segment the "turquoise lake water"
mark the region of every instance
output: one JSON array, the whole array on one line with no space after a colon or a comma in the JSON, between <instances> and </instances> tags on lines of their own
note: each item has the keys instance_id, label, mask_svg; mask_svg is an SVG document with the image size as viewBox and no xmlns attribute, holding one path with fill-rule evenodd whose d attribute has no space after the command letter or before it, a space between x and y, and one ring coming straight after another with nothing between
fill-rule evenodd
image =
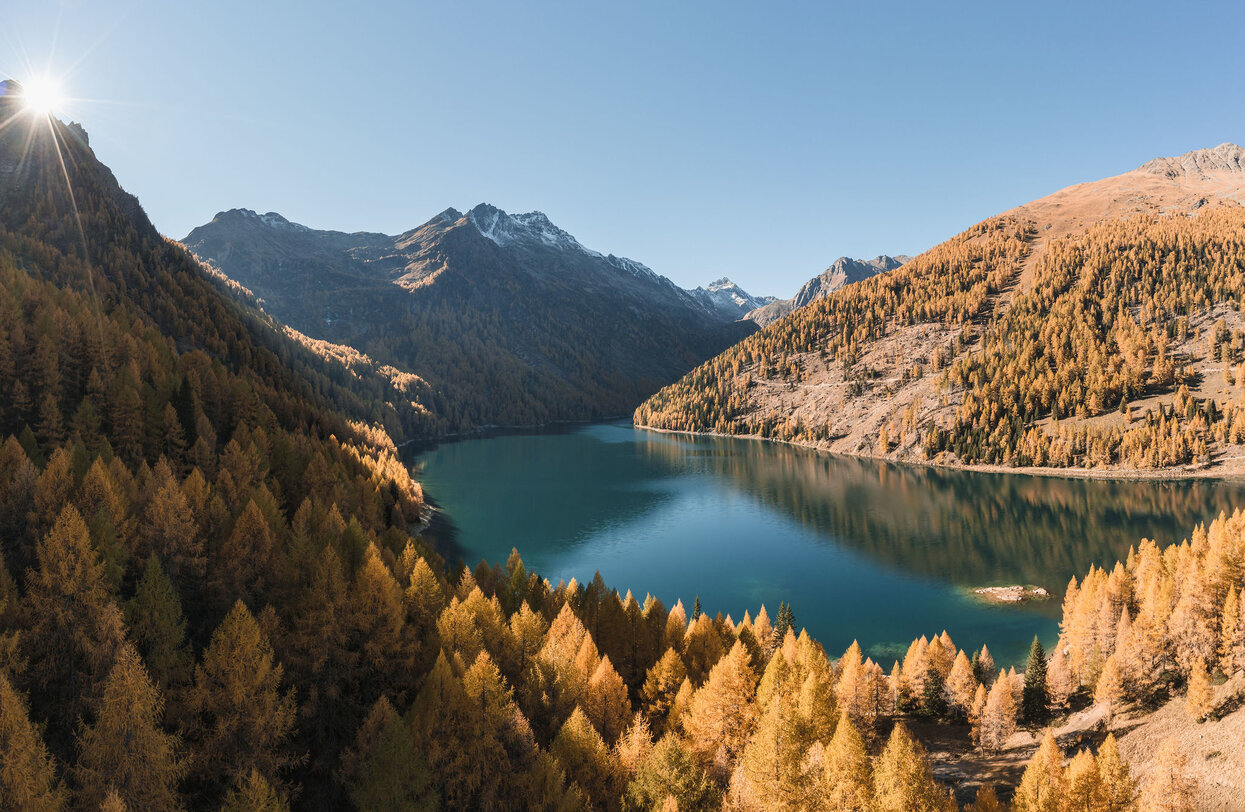
<instances>
[{"instance_id":1,"label":"turquoise lake water","mask_svg":"<svg viewBox=\"0 0 1245 812\"><path fill-rule=\"evenodd\" d=\"M975 473L857 460L774 443L655 433L618 423L588 425L546 433L498 435L444 444L421 453L415 461L420 481L440 510L428 534L469 563L503 561L516 546L528 567L549 579L589 581L597 570L619 593L652 594L671 607L680 598L689 609L698 595L706 611L741 617L765 604L772 618L782 600L792 604L797 620L836 657L855 639L887 668L915 637L947 629L958 646L971 650L986 642L1000 663L1021 663L1034 634L1054 643L1063 591L1071 575L1080 576L1092 564L1111 565L1143 536L1166 544L1186 538L1194 525L1245 503L1245 483L1226 481L1105 481ZM1044 586L1054 598L1012 607L987 604L969 594L973 587L1010 584Z\"/></svg>"}]
</instances>

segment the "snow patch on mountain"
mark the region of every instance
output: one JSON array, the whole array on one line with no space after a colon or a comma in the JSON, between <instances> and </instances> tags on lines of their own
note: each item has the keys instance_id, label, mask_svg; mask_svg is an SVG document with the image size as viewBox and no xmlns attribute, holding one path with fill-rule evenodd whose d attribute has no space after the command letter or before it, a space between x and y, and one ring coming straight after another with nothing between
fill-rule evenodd
<instances>
[{"instance_id":1,"label":"snow patch on mountain","mask_svg":"<svg viewBox=\"0 0 1245 812\"><path fill-rule=\"evenodd\" d=\"M230 210L226 212L221 212L216 215L216 219L235 217L256 222L270 228L298 232L307 232L311 230L306 226L290 221L278 213L272 212L261 214L249 209L240 208Z\"/></svg>"},{"instance_id":2,"label":"snow patch on mountain","mask_svg":"<svg viewBox=\"0 0 1245 812\"><path fill-rule=\"evenodd\" d=\"M704 286L692 290L688 293L705 308L722 316L735 320L742 318L749 312L761 307L775 299L771 296L761 297L752 296L728 278L722 277Z\"/></svg>"},{"instance_id":3,"label":"snow patch on mountain","mask_svg":"<svg viewBox=\"0 0 1245 812\"><path fill-rule=\"evenodd\" d=\"M553 224L544 213L537 211L513 215L488 204L479 204L468 213L467 218L484 236L502 247L517 243L538 244L561 250L571 250L595 257L604 257L600 253L586 248L567 232Z\"/></svg>"}]
</instances>

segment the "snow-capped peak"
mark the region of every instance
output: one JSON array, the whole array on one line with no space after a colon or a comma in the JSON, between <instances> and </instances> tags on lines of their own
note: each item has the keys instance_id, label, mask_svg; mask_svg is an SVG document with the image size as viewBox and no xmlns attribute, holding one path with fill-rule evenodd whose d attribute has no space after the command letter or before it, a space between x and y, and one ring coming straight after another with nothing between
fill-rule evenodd
<instances>
[{"instance_id":1,"label":"snow-capped peak","mask_svg":"<svg viewBox=\"0 0 1245 812\"><path fill-rule=\"evenodd\" d=\"M467 218L485 237L502 246L517 243L539 244L560 249L571 250L598 257L602 255L583 246L570 234L552 223L546 215L538 211L512 215L489 204L479 204L468 213Z\"/></svg>"},{"instance_id":2,"label":"snow-capped peak","mask_svg":"<svg viewBox=\"0 0 1245 812\"><path fill-rule=\"evenodd\" d=\"M748 293L727 277L723 277L689 292L708 309L736 318L773 300L773 297L755 297Z\"/></svg>"},{"instance_id":3,"label":"snow-capped peak","mask_svg":"<svg viewBox=\"0 0 1245 812\"><path fill-rule=\"evenodd\" d=\"M262 215L250 209L240 208L217 214L217 219L224 217L233 216L257 222L274 229L296 231L310 231L308 227L290 221L278 213L272 211Z\"/></svg>"}]
</instances>

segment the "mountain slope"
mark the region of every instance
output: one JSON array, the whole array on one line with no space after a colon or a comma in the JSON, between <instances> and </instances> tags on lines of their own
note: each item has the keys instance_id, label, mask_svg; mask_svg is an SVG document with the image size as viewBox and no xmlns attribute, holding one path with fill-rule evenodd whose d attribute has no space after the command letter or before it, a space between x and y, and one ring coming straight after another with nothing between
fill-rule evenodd
<instances>
[{"instance_id":1,"label":"mountain slope","mask_svg":"<svg viewBox=\"0 0 1245 812\"><path fill-rule=\"evenodd\" d=\"M765 326L814 301L824 297L845 286L896 268L912 258L905 256L893 257L882 255L870 260L858 260L841 256L825 271L805 284L790 300L773 300L754 309L745 316L761 326Z\"/></svg>"},{"instance_id":2,"label":"mountain slope","mask_svg":"<svg viewBox=\"0 0 1245 812\"><path fill-rule=\"evenodd\" d=\"M108 169L95 158L83 129L23 110L14 82L0 84L0 438L0 692L10 697L10 684L26 694L35 736L80 802L96 807L113 784L130 808L215 809L241 769L261 764L263 780L282 788L298 782L305 762L309 787L327 785L324 727L329 721L350 735L384 684L337 691L331 711L311 700L312 671L302 666L326 645L322 628L305 645L273 640L309 604L307 568L316 557L346 562L350 576L370 556L398 557L410 542L405 529L424 517L423 493L396 458L391 437L365 419L381 404L363 403L346 370L313 354L232 296L183 249L163 239ZM225 659L257 677L213 712L197 715L190 698L193 665L216 642L218 651L236 644ZM254 702L235 709L252 750L224 748L211 719L230 712L229 702ZM23 807L7 778L0 782L0 807ZM108 751L114 731L134 747ZM272 644L280 647L289 671L274 666ZM409 555L439 559L415 543ZM290 710L296 693L302 703L297 718ZM268 607L264 632L255 620ZM316 588L316 605L332 598Z\"/></svg>"},{"instance_id":3,"label":"mountain slope","mask_svg":"<svg viewBox=\"0 0 1245 812\"><path fill-rule=\"evenodd\" d=\"M513 425L596 418L625 413L653 391L748 333L750 324L733 325L736 316L682 289L635 261L589 250L539 212L511 215L484 203L465 214L449 209L417 228L395 237L369 233L349 234L308 229L276 215L234 209L193 230L183 241L193 252L256 294L267 311L308 336L351 346L377 360L418 374L432 389L422 402L436 417L435 435L494 425Z\"/></svg>"},{"instance_id":4,"label":"mountain slope","mask_svg":"<svg viewBox=\"0 0 1245 812\"><path fill-rule=\"evenodd\" d=\"M1245 437L1237 372L1245 356L1245 322L1238 311L1245 289L1245 183L1240 146L1224 145L1171 159L1160 159L1120 176L1067 188L984 222L889 273L852 285L777 321L647 401L636 411L636 422L656 428L748 434L791 440L842 452L975 465L1144 468L1238 464L1232 447Z\"/></svg>"}]
</instances>

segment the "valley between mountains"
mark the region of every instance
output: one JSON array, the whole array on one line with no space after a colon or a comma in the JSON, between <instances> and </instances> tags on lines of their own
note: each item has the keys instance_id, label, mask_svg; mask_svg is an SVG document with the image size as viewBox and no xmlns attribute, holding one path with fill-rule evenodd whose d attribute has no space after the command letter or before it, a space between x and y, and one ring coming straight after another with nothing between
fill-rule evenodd
<instances>
[{"instance_id":1,"label":"valley between mountains","mask_svg":"<svg viewBox=\"0 0 1245 812\"><path fill-rule=\"evenodd\" d=\"M62 122L14 81L0 88L0 809L47 812L386 810L873 812L1156 810L1241 809L1245 773L1245 511L1206 520L1066 574L1073 504L1108 501L1106 516L1196 512L1231 498L1158 490L1098 499L1016 478L984 500L941 470L892 475L901 466L852 460L856 478L826 475L828 454L758 461L712 447L677 449L648 431L632 447L579 452L578 500L617 500L613 530L633 534L641 502L681 509L684 481L650 472L684 466L701 483L715 452L731 505L763 518L745 538L711 499L698 506L709 544L674 572L680 583L665 599L588 573L556 582L528 568L518 549L470 567L425 535L433 508L397 443L507 424L593 419L634 409L639 426L770 438L853 454L952 465L1189 473L1226 469L1245 446L1245 208L1245 153L1227 143L1066 190L986 220L917 257L838 262L788 302L751 296L726 280L685 291L639 263L587 249L541 214L449 210L402 236L316 232L273 214L228 210L178 243L164 237L92 148L85 128ZM1034 635L1022 671L950 629L829 651L798 620L794 576L776 586L749 581L735 616L699 601L697 579L753 558L773 557L775 531L823 516L889 559L879 613L905 611L898 598L958 564L953 550L970 549L989 573L999 513L1015 516L1032 542L1023 565L1054 561L1066 583L1047 645ZM809 548L832 553L845 592L864 587L835 535L807 532ZM501 526L515 518L473 482L470 500ZM617 459L615 490L589 480L596 459ZM512 480L541 488L519 443ZM924 508L898 516L888 487L903 489ZM951 527L953 545L934 548L921 525ZM825 572L803 567L805 589L826 591ZM863 489L878 491L876 516L857 511ZM852 637L858 622L848 610L830 618ZM790 477L793 463L806 470L806 491Z\"/></svg>"}]
</instances>

